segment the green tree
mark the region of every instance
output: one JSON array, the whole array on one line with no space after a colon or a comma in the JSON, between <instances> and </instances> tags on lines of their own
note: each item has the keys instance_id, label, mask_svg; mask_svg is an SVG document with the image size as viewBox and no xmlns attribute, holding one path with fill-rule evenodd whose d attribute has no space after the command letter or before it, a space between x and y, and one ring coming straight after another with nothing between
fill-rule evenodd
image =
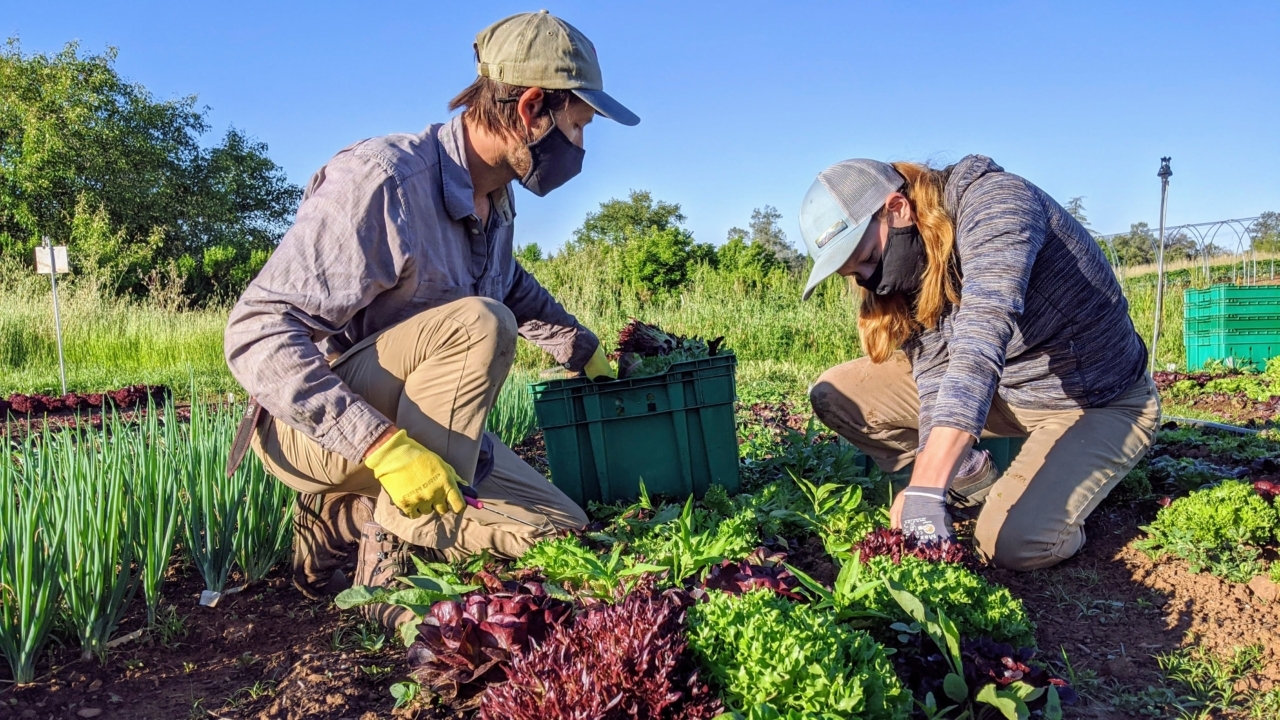
<instances>
[{"instance_id":1,"label":"green tree","mask_svg":"<svg viewBox=\"0 0 1280 720\"><path fill-rule=\"evenodd\" d=\"M1253 249L1260 252L1275 252L1280 251L1280 213L1269 211L1261 214L1249 229L1252 240Z\"/></svg>"},{"instance_id":2,"label":"green tree","mask_svg":"<svg viewBox=\"0 0 1280 720\"><path fill-rule=\"evenodd\" d=\"M631 190L627 200L612 199L601 203L599 211L588 214L583 223L574 233L571 244L582 245L601 243L617 247L624 245L628 238L651 231L664 231L681 225L686 219L679 205L662 201L655 201L648 191Z\"/></svg>"},{"instance_id":3,"label":"green tree","mask_svg":"<svg viewBox=\"0 0 1280 720\"><path fill-rule=\"evenodd\" d=\"M774 252L762 245L749 241L745 231L739 228L734 228L729 231L729 236L726 242L717 249L716 265L723 271L747 279L758 279L775 269L785 267Z\"/></svg>"},{"instance_id":4,"label":"green tree","mask_svg":"<svg viewBox=\"0 0 1280 720\"><path fill-rule=\"evenodd\" d=\"M1090 224L1084 206L1084 196L1072 197L1063 207L1091 236L1097 236Z\"/></svg>"},{"instance_id":5,"label":"green tree","mask_svg":"<svg viewBox=\"0 0 1280 720\"><path fill-rule=\"evenodd\" d=\"M803 258L786 238L786 234L781 228L779 222L782 216L774 206L766 205L762 208L753 209L750 224L750 240L753 245L758 245L772 253L780 264L797 271L803 264Z\"/></svg>"},{"instance_id":6,"label":"green tree","mask_svg":"<svg viewBox=\"0 0 1280 720\"><path fill-rule=\"evenodd\" d=\"M535 243L531 243L526 245L516 247L513 254L519 263L527 269L544 259L540 246Z\"/></svg>"},{"instance_id":7,"label":"green tree","mask_svg":"<svg viewBox=\"0 0 1280 720\"><path fill-rule=\"evenodd\" d=\"M1130 266L1154 263L1157 259L1156 250L1158 243L1158 235L1145 222L1133 223L1128 233L1110 236L1107 240L1097 235L1098 244L1107 252L1108 258L1125 266ZM1166 262L1194 259L1200 253L1195 239L1186 233L1180 231L1166 232L1164 243ZM1114 259L1111 251L1114 247Z\"/></svg>"},{"instance_id":8,"label":"green tree","mask_svg":"<svg viewBox=\"0 0 1280 720\"><path fill-rule=\"evenodd\" d=\"M691 233L681 226L685 219L679 205L654 199L649 192L632 190L627 200L614 199L601 203L599 211L588 214L582 226L577 229L563 252L576 253L591 248L601 250L620 284L628 285L646 297L678 289L686 281L692 268L700 263L715 263L715 249L709 245L695 242Z\"/></svg>"},{"instance_id":9,"label":"green tree","mask_svg":"<svg viewBox=\"0 0 1280 720\"><path fill-rule=\"evenodd\" d=\"M621 268L623 278L647 296L677 289L685 282L693 265L698 261L701 252L696 250L691 234L679 228L649 229L641 234L633 235L615 252Z\"/></svg>"},{"instance_id":10,"label":"green tree","mask_svg":"<svg viewBox=\"0 0 1280 720\"><path fill-rule=\"evenodd\" d=\"M1165 238L1165 262L1194 259L1198 254L1197 244L1191 236L1181 231L1167 232Z\"/></svg>"},{"instance_id":11,"label":"green tree","mask_svg":"<svg viewBox=\"0 0 1280 720\"><path fill-rule=\"evenodd\" d=\"M33 248L45 235L70 245L74 265L109 290L142 292L148 275L164 268L180 268L188 292L202 299L237 292L262 265L291 219L301 192L266 155L267 148L233 127L216 146L204 147L200 140L210 128L194 97L157 102L143 86L123 80L115 69L116 49L83 57L74 42L55 55L24 55L14 38L0 48L0 261L30 264Z\"/></svg>"},{"instance_id":12,"label":"green tree","mask_svg":"<svg viewBox=\"0 0 1280 720\"><path fill-rule=\"evenodd\" d=\"M1155 242L1149 227L1146 222L1140 222L1131 225L1130 232L1111 236L1106 244L1100 239L1100 244L1104 244L1104 250L1108 245L1115 251L1113 260L1124 266L1140 265L1154 262L1155 258L1154 248Z\"/></svg>"}]
</instances>

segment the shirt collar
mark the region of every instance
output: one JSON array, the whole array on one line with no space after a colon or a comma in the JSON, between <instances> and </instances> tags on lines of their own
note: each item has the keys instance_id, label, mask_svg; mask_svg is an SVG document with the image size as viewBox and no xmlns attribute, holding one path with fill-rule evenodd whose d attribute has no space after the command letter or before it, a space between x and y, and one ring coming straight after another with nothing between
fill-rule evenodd
<instances>
[{"instance_id":1,"label":"shirt collar","mask_svg":"<svg viewBox=\"0 0 1280 720\"><path fill-rule=\"evenodd\" d=\"M440 147L441 186L445 209L453 220L458 221L475 214L473 197L474 191L466 158L462 113L439 127L435 135ZM499 225L510 225L514 219L515 213L509 184L490 194L490 198L497 215Z\"/></svg>"}]
</instances>

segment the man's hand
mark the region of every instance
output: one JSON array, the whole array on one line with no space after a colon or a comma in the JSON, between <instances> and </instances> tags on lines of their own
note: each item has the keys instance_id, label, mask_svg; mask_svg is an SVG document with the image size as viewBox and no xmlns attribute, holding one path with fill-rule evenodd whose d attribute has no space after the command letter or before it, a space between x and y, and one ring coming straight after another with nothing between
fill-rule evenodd
<instances>
[{"instance_id":1,"label":"man's hand","mask_svg":"<svg viewBox=\"0 0 1280 720\"><path fill-rule=\"evenodd\" d=\"M404 430L400 430L386 440L381 442L365 457L365 464L372 470L394 504L412 519L433 511L442 515L447 512L462 512L465 504L458 486L464 483L451 466L439 456L408 436Z\"/></svg>"},{"instance_id":2,"label":"man's hand","mask_svg":"<svg viewBox=\"0 0 1280 720\"><path fill-rule=\"evenodd\" d=\"M617 379L617 372L610 363L607 357L602 344L598 344L597 348L584 367L583 371L586 376L593 381L597 380L606 379L612 380Z\"/></svg>"}]
</instances>

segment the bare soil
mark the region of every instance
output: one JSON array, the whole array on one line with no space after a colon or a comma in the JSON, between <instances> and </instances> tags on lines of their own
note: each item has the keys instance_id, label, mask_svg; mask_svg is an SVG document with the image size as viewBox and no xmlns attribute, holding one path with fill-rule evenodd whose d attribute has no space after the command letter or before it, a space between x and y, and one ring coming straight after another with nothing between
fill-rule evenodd
<instances>
[{"instance_id":1,"label":"bare soil","mask_svg":"<svg viewBox=\"0 0 1280 720\"><path fill-rule=\"evenodd\" d=\"M1162 678L1155 655L1194 645L1221 657L1230 657L1235 648L1255 644L1263 645L1262 665L1256 669L1263 691L1280 680L1280 607L1243 584L1233 584L1205 573L1191 574L1183 561L1167 558L1154 562L1132 545L1145 534L1138 528L1152 519L1159 506L1152 500L1138 507L1103 507L1087 522L1087 542L1079 555L1048 570L1023 574L989 567L982 572L991 580L1005 585L1023 601L1038 627L1037 637L1042 659L1061 661L1064 651L1076 673L1095 673L1101 684L1091 698L1085 686L1086 702L1072 711L1074 717L1107 719L1137 717L1116 707L1115 697L1162 685Z\"/></svg>"},{"instance_id":2,"label":"bare soil","mask_svg":"<svg viewBox=\"0 0 1280 720\"><path fill-rule=\"evenodd\" d=\"M170 605L182 619L182 631L164 639L155 631L113 650L105 663L81 659L69 648L53 647L46 657L41 678L33 684L17 688L6 682L0 684L0 718L31 720L74 718L169 720L185 718L357 719L393 717L389 684L405 677L405 654L390 637L380 652L365 652L354 645L355 615L339 611L332 603L307 599L282 577L274 577L226 598L215 608L200 607L197 600L204 584L197 572L180 570L165 589L162 616ZM136 600L120 634L145 626L145 604ZM394 715L398 717L431 717L424 712Z\"/></svg>"},{"instance_id":3,"label":"bare soil","mask_svg":"<svg viewBox=\"0 0 1280 720\"><path fill-rule=\"evenodd\" d=\"M87 408L74 411L66 411L28 416L15 416L10 414L7 420L0 424L3 428L3 436L15 441L33 434L39 434L45 429L53 431L75 428L84 428L101 429L104 416L102 408ZM146 417L148 410L144 407L136 407L132 409L121 410L107 409L108 417L113 411L117 418L126 424L139 422ZM176 417L181 421L189 421L191 412L190 403L180 403L175 406Z\"/></svg>"}]
</instances>

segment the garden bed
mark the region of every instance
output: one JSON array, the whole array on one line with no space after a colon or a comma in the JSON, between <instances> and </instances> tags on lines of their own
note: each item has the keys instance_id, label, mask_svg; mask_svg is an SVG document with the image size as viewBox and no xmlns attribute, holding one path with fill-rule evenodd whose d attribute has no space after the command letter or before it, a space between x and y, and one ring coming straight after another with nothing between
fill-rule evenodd
<instances>
[{"instance_id":1,"label":"garden bed","mask_svg":"<svg viewBox=\"0 0 1280 720\"><path fill-rule=\"evenodd\" d=\"M1280 633L1274 632L1274 585L1226 581L1175 556L1140 550L1161 508L1224 477L1243 483L1275 480L1278 443L1269 435L1237 435L1166 424L1147 461L1089 520L1087 545L1077 557L1048 570L1023 575L975 565L991 586L972 585L978 607L994 608L999 622L969 615L934 588L976 582L958 568L975 562L961 551L917 554L886 535L873 540L886 556L869 562L864 571L924 584L913 589L931 612L943 607L960 625L969 691L992 678L982 668L1023 667L1020 654L977 639L1013 640L1024 635L1010 600L1024 608L1038 652L1026 678L1063 677L1062 696L1081 695L1063 714L1069 718L1175 717L1204 710L1212 717L1264 718L1280 704ZM736 653L724 654L725 630L773 612L760 637L775 637L782 626L814 647L871 648L873 641L897 650L880 665L838 665L852 683L881 682L891 698L899 681L920 700L926 688L940 697L947 663L924 631L887 633L889 620L858 620L859 606L892 615L905 612L882 588L870 607L824 598L840 580L842 537L859 538L883 502L876 479L864 477L861 501L839 492L808 500L794 485L785 499L769 499L769 488L792 474L810 480L812 489L863 473L857 457L793 406L756 404L739 408L748 495L738 499L713 497L695 506L653 504L652 508L596 508L592 531L558 549L546 546L521 563L529 569L490 565L488 577L464 571L454 581L476 584L485 598L515 592L521 582L545 585L561 603L576 599L578 624L602 623L614 638L630 621L597 616L633 564L649 564L676 589L679 614L719 597L693 620L654 619L688 633L692 649L666 648L690 672L697 656L698 679L728 701L751 689L731 685ZM39 663L36 683L19 688L0 682L0 718L91 717L116 718L478 718L485 683L461 693L440 692L422 658L331 603L306 600L285 581L281 568L212 608L196 605L206 580L195 568L174 566L162 591L158 621L138 638L108 652L106 663L80 659L74 640L51 646ZM698 553L667 555L683 521L695 542L722 543L715 552L745 561L731 564L695 560ZM115 634L118 638L147 626L144 604L134 601ZM536 434L515 447L535 467L545 468L545 452ZM748 505L759 530L738 541L733 519ZM614 542L627 547L615 566L584 570L577 561L592 557L608 565ZM397 710L392 688L403 695L410 676L420 683L415 701ZM561 632L564 652L602 651ZM530 699L508 694L491 702L518 709ZM553 670L544 659L523 669L531 678ZM929 564L942 558L961 563L952 570ZM594 657L589 667L608 667L609 657ZM1263 563L1276 557L1269 544L1259 557ZM527 651L513 646L507 657L524 657ZM806 579L791 577L781 560ZM767 518L787 518L775 528Z\"/></svg>"},{"instance_id":2,"label":"garden bed","mask_svg":"<svg viewBox=\"0 0 1280 720\"><path fill-rule=\"evenodd\" d=\"M1270 372L1261 374L1240 372L1225 369L1190 373L1171 371L1155 372L1153 377L1165 400L1166 412L1188 410L1194 414L1252 428L1274 428L1280 418L1280 387L1276 379L1280 374L1279 367Z\"/></svg>"}]
</instances>

